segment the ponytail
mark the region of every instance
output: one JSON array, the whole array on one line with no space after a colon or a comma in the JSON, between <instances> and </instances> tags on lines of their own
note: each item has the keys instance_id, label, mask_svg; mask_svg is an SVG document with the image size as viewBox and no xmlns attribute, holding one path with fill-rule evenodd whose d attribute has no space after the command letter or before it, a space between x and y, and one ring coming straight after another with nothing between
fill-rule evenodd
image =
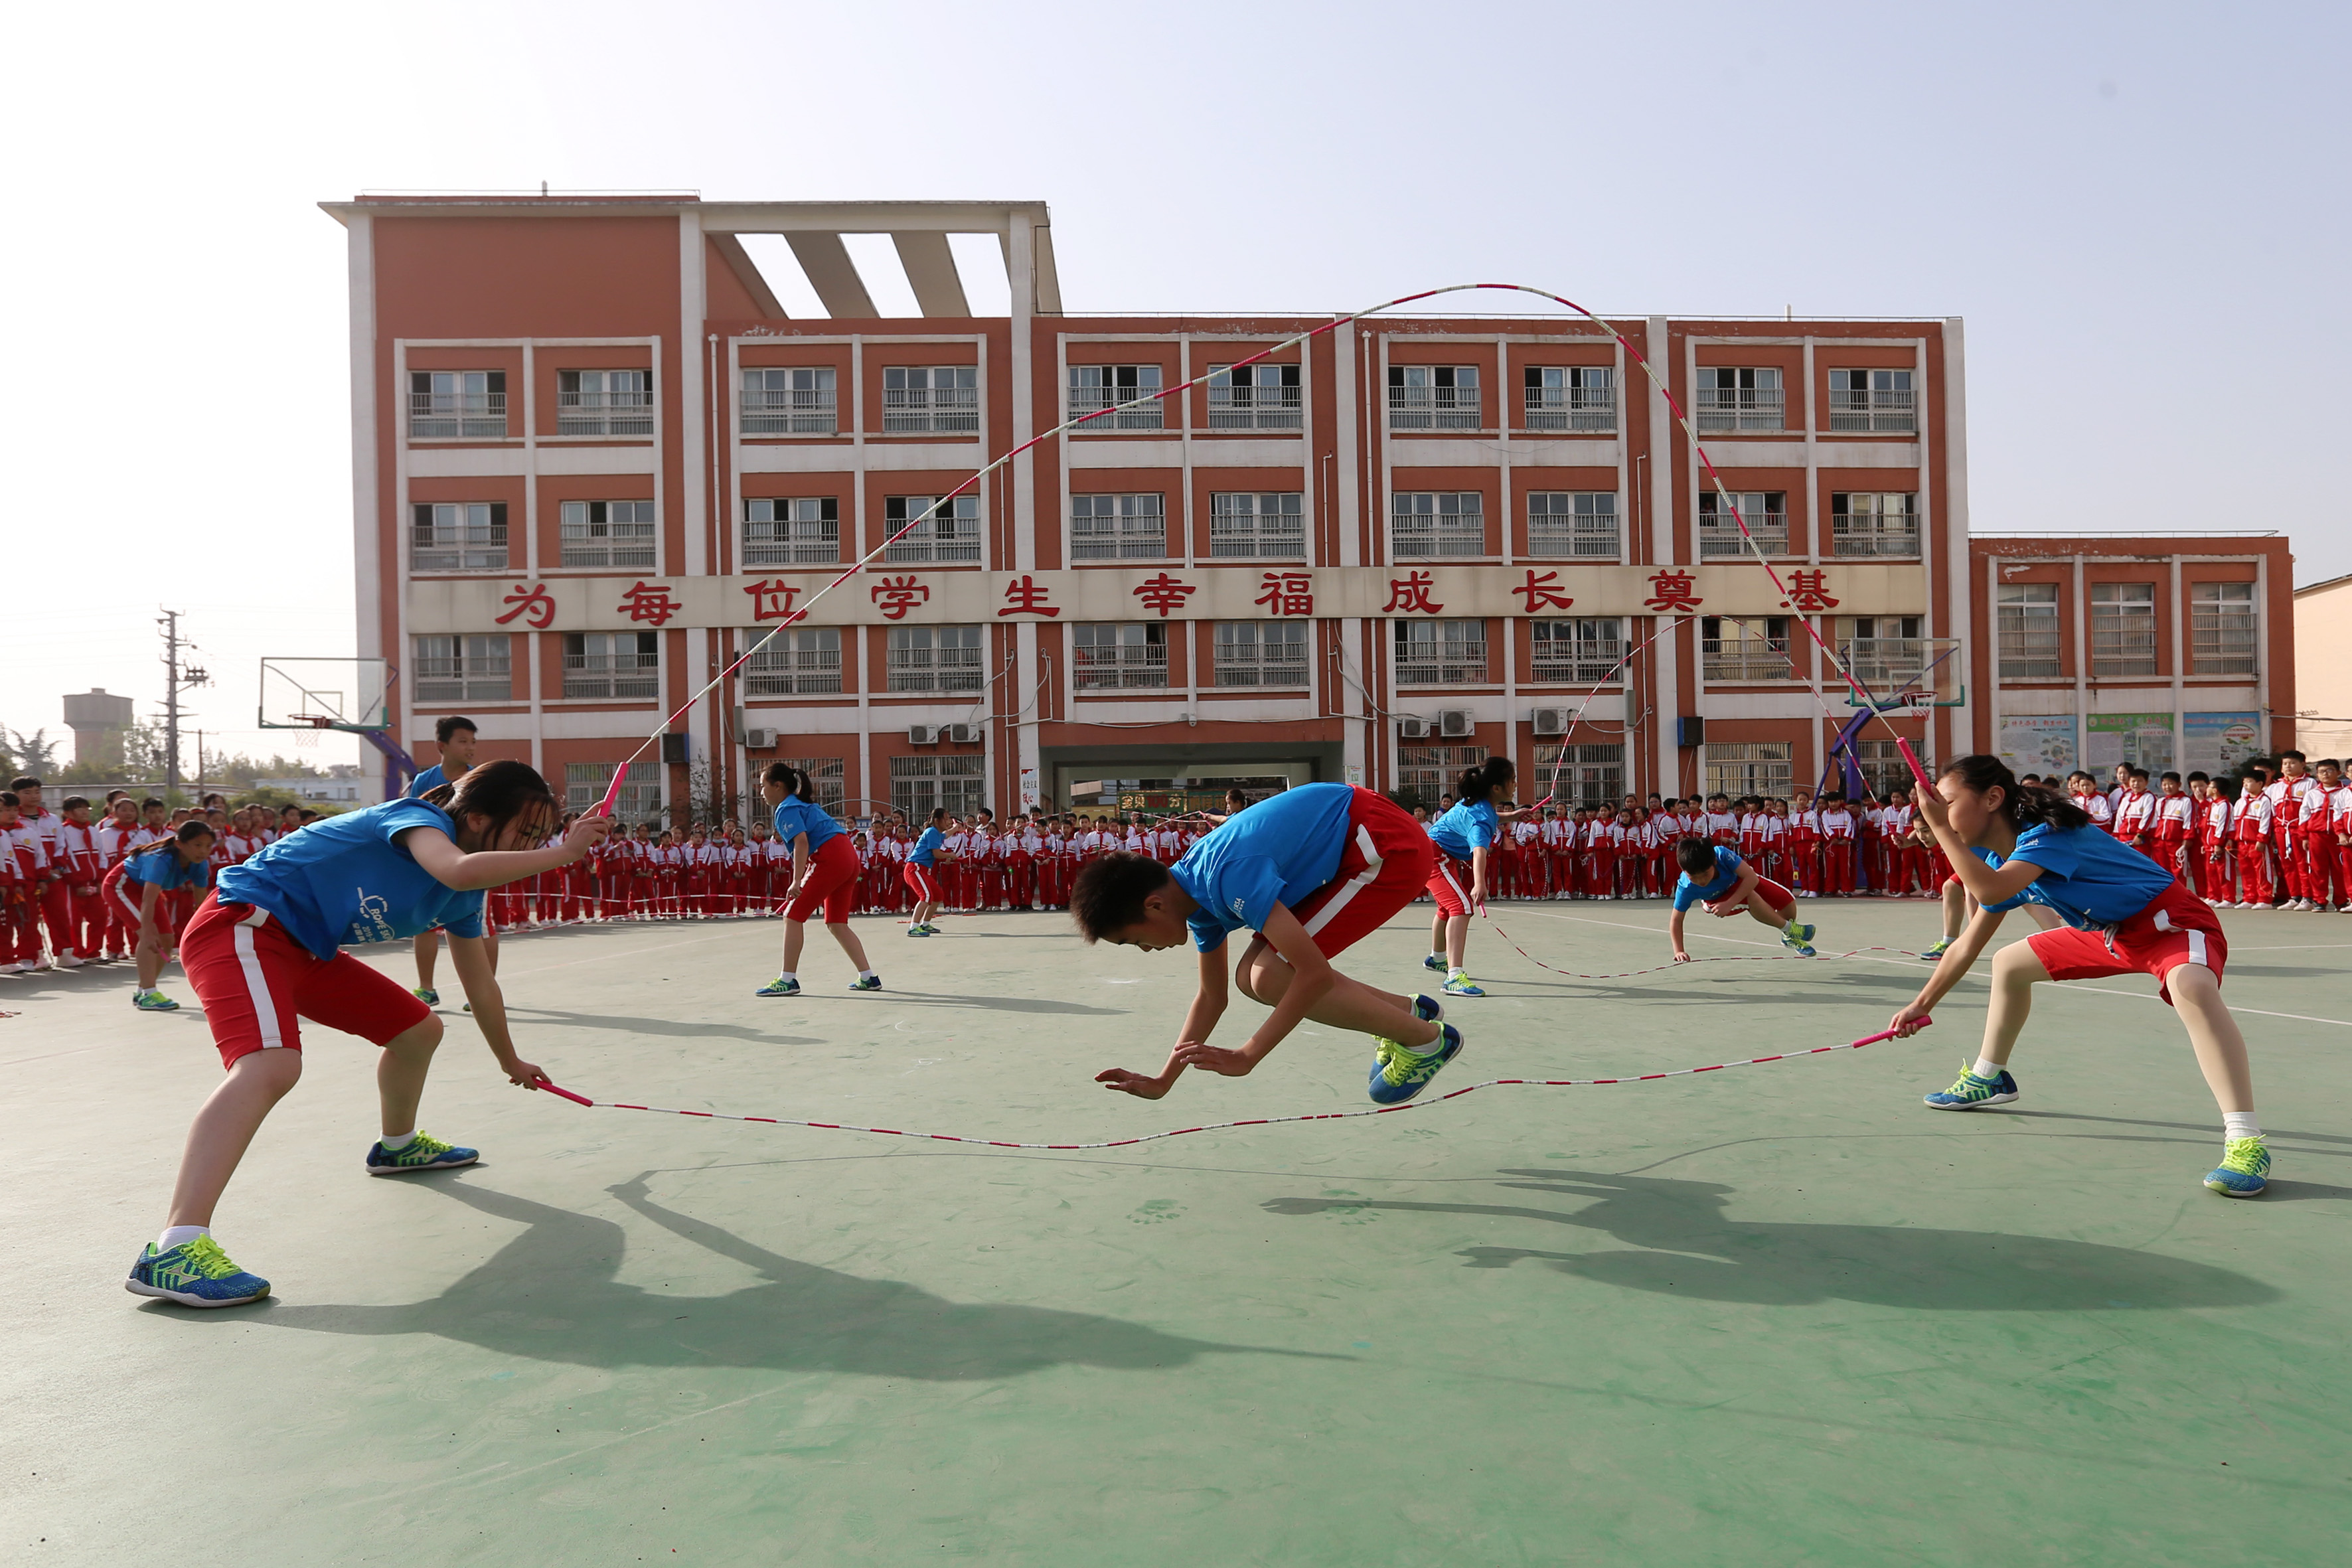
<instances>
[{"instance_id":1,"label":"ponytail","mask_svg":"<svg viewBox=\"0 0 2352 1568\"><path fill-rule=\"evenodd\" d=\"M1995 755L1975 754L1957 760L1941 770L1938 778L1958 778L1964 786L1982 795L1997 788L2003 792L1998 812L2015 833L2042 824L2063 831L2087 826L2093 818L2059 792L2038 785L2021 785L2011 769Z\"/></svg>"},{"instance_id":2,"label":"ponytail","mask_svg":"<svg viewBox=\"0 0 2352 1568\"><path fill-rule=\"evenodd\" d=\"M1507 788L1515 778L1516 768L1507 756L1495 755L1482 764L1466 770L1458 777L1455 793L1458 800L1465 804L1487 801L1497 790Z\"/></svg>"},{"instance_id":3,"label":"ponytail","mask_svg":"<svg viewBox=\"0 0 2352 1568\"><path fill-rule=\"evenodd\" d=\"M774 762L767 765L763 774L763 783L782 785L788 795L813 804L817 802L818 796L814 779L809 773L784 762Z\"/></svg>"}]
</instances>

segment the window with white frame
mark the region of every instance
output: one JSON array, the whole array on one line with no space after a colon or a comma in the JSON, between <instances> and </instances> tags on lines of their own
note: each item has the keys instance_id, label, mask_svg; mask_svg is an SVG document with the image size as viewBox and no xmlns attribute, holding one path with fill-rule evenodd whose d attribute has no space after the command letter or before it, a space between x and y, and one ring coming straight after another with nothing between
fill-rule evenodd
<instances>
[{"instance_id":1,"label":"window with white frame","mask_svg":"<svg viewBox=\"0 0 2352 1568\"><path fill-rule=\"evenodd\" d=\"M837 433L837 371L831 367L752 367L740 371L740 422L741 434L748 436L800 435L833 435Z\"/></svg>"},{"instance_id":2,"label":"window with white frame","mask_svg":"<svg viewBox=\"0 0 2352 1568\"><path fill-rule=\"evenodd\" d=\"M1612 492L1566 492L1533 491L1528 496L1528 554L1540 558L1617 560L1622 549L1616 494Z\"/></svg>"},{"instance_id":3,"label":"window with white frame","mask_svg":"<svg viewBox=\"0 0 2352 1568\"><path fill-rule=\"evenodd\" d=\"M2252 676L2257 671L2258 629L2253 582L2202 582L2190 584L2192 673L2200 676L2239 675Z\"/></svg>"},{"instance_id":4,"label":"window with white frame","mask_svg":"<svg viewBox=\"0 0 2352 1568\"><path fill-rule=\"evenodd\" d=\"M1303 393L1300 364L1264 363L1242 366L1211 365L1207 383L1208 424L1212 430L1264 430L1294 431L1303 428Z\"/></svg>"},{"instance_id":5,"label":"window with white frame","mask_svg":"<svg viewBox=\"0 0 2352 1568\"><path fill-rule=\"evenodd\" d=\"M413 700L419 703L499 701L512 700L511 637L506 633L485 635L422 635L412 637L411 677Z\"/></svg>"},{"instance_id":6,"label":"window with white frame","mask_svg":"<svg viewBox=\"0 0 2352 1568\"><path fill-rule=\"evenodd\" d=\"M1211 552L1212 558L1301 559L1305 554L1303 492L1212 492Z\"/></svg>"},{"instance_id":7,"label":"window with white frame","mask_svg":"<svg viewBox=\"0 0 2352 1568\"><path fill-rule=\"evenodd\" d=\"M886 498L884 509L884 538L894 541L886 547L885 560L889 563L977 563L981 558L979 502L976 495L961 494L942 502L931 496L897 496Z\"/></svg>"},{"instance_id":8,"label":"window with white frame","mask_svg":"<svg viewBox=\"0 0 2352 1568\"><path fill-rule=\"evenodd\" d=\"M2152 583L2095 583L2090 585L2093 673L2095 677L2154 676L2158 671L2156 585Z\"/></svg>"},{"instance_id":9,"label":"window with white frame","mask_svg":"<svg viewBox=\"0 0 2352 1568\"><path fill-rule=\"evenodd\" d=\"M1076 689L1085 690L1166 688L1169 679L1168 623L1081 623L1071 627L1073 676Z\"/></svg>"},{"instance_id":10,"label":"window with white frame","mask_svg":"<svg viewBox=\"0 0 2352 1568\"><path fill-rule=\"evenodd\" d=\"M1853 743L1856 766L1868 791L1882 799L1907 795L1914 786L1913 773L1896 742L1889 740L1858 740ZM1935 764L1931 736L1918 749L1923 768L1934 777Z\"/></svg>"},{"instance_id":11,"label":"window with white frame","mask_svg":"<svg viewBox=\"0 0 2352 1568\"><path fill-rule=\"evenodd\" d=\"M412 507L411 569L417 572L486 570L504 571L509 566L507 507L503 502L413 503Z\"/></svg>"},{"instance_id":12,"label":"window with white frame","mask_svg":"<svg viewBox=\"0 0 2352 1568\"><path fill-rule=\"evenodd\" d=\"M1474 366L1394 365L1388 369L1389 423L1391 430L1475 430L1483 427L1479 370Z\"/></svg>"},{"instance_id":13,"label":"window with white frame","mask_svg":"<svg viewBox=\"0 0 2352 1568\"><path fill-rule=\"evenodd\" d=\"M883 414L884 434L940 434L977 433L979 425L976 366L893 366L884 369Z\"/></svg>"},{"instance_id":14,"label":"window with white frame","mask_svg":"<svg viewBox=\"0 0 2352 1568\"><path fill-rule=\"evenodd\" d=\"M1906 369L1862 370L1833 370L1829 371L1830 428L1833 432L1916 433L1916 418L1912 371Z\"/></svg>"},{"instance_id":15,"label":"window with white frame","mask_svg":"<svg viewBox=\"0 0 2352 1568\"><path fill-rule=\"evenodd\" d=\"M1402 686L1440 686L1482 684L1489 681L1486 622L1482 619L1418 619L1392 621L1397 685Z\"/></svg>"},{"instance_id":16,"label":"window with white frame","mask_svg":"<svg viewBox=\"0 0 2352 1568\"><path fill-rule=\"evenodd\" d=\"M1793 742L1710 742L1704 747L1707 793L1721 794L1736 799L1748 795L1785 798L1791 794L1793 783Z\"/></svg>"},{"instance_id":17,"label":"window with white frame","mask_svg":"<svg viewBox=\"0 0 2352 1568\"><path fill-rule=\"evenodd\" d=\"M1832 552L1838 557L1917 556L1920 552L1920 535L1916 492L1833 492L1832 498Z\"/></svg>"},{"instance_id":18,"label":"window with white frame","mask_svg":"<svg viewBox=\"0 0 2352 1568\"><path fill-rule=\"evenodd\" d=\"M751 651L741 673L746 698L839 693L843 689L842 630L834 626L800 626L788 627L748 630L739 634L741 647Z\"/></svg>"},{"instance_id":19,"label":"window with white frame","mask_svg":"<svg viewBox=\"0 0 2352 1568\"><path fill-rule=\"evenodd\" d=\"M563 634L564 696L577 699L642 700L656 697L658 685L658 633L636 632Z\"/></svg>"},{"instance_id":20,"label":"window with white frame","mask_svg":"<svg viewBox=\"0 0 2352 1568\"><path fill-rule=\"evenodd\" d=\"M1214 623L1213 679L1217 687L1303 687L1308 683L1308 624L1299 620L1279 620Z\"/></svg>"},{"instance_id":21,"label":"window with white frame","mask_svg":"<svg viewBox=\"0 0 2352 1568\"><path fill-rule=\"evenodd\" d=\"M1162 388L1162 367L1158 364L1099 364L1068 366L1068 418L1097 415L1076 428L1078 433L1120 430L1158 430L1165 427L1164 401L1155 396ZM1120 406L1148 397L1154 399L1130 407Z\"/></svg>"},{"instance_id":22,"label":"window with white frame","mask_svg":"<svg viewBox=\"0 0 2352 1568\"><path fill-rule=\"evenodd\" d=\"M2000 673L2003 679L2058 678L2063 674L2059 587L2056 583L2003 583L1997 585L1996 608Z\"/></svg>"},{"instance_id":23,"label":"window with white frame","mask_svg":"<svg viewBox=\"0 0 2352 1568\"><path fill-rule=\"evenodd\" d=\"M1623 621L1614 616L1530 620L1527 623L1530 641L1532 681L1590 684L1607 681L1622 685L1623 678L1622 662L1625 649Z\"/></svg>"},{"instance_id":24,"label":"window with white frame","mask_svg":"<svg viewBox=\"0 0 2352 1568\"><path fill-rule=\"evenodd\" d=\"M1850 673L1869 690L1885 695L1916 687L1942 670L1930 671L1930 663L1937 658L1924 637L1925 618L1918 616L1838 616L1835 623L1836 644Z\"/></svg>"},{"instance_id":25,"label":"window with white frame","mask_svg":"<svg viewBox=\"0 0 2352 1568\"><path fill-rule=\"evenodd\" d=\"M1790 549L1786 492L1730 492L1731 506L1725 505L1724 495L1708 487L1698 493L1698 533L1702 560L1745 553L1747 548L1739 529L1742 522L1758 545L1769 555L1787 555Z\"/></svg>"},{"instance_id":26,"label":"window with white frame","mask_svg":"<svg viewBox=\"0 0 2352 1568\"><path fill-rule=\"evenodd\" d=\"M840 560L840 520L838 497L746 498L741 563L748 567L835 563Z\"/></svg>"},{"instance_id":27,"label":"window with white frame","mask_svg":"<svg viewBox=\"0 0 2352 1568\"><path fill-rule=\"evenodd\" d=\"M569 370L558 372L557 433L563 436L646 437L654 433L654 399L651 371L643 369L622 370Z\"/></svg>"},{"instance_id":28,"label":"window with white frame","mask_svg":"<svg viewBox=\"0 0 2352 1568\"><path fill-rule=\"evenodd\" d=\"M1795 680L1801 678L1791 658L1790 616L1774 616L1740 618L1716 616L1702 616L1700 626L1702 676L1706 681L1734 683Z\"/></svg>"},{"instance_id":29,"label":"window with white frame","mask_svg":"<svg viewBox=\"0 0 2352 1568\"><path fill-rule=\"evenodd\" d=\"M416 371L409 374L409 435L415 439L503 438L508 435L506 376L503 371Z\"/></svg>"},{"instance_id":30,"label":"window with white frame","mask_svg":"<svg viewBox=\"0 0 2352 1568\"><path fill-rule=\"evenodd\" d=\"M932 810L943 808L954 815L968 816L982 805L984 755L963 753L924 754L894 756L890 760L892 805L911 822L927 822Z\"/></svg>"},{"instance_id":31,"label":"window with white frame","mask_svg":"<svg viewBox=\"0 0 2352 1568\"><path fill-rule=\"evenodd\" d=\"M1072 560L1162 559L1169 553L1163 497L1158 493L1076 495L1071 499L1070 554Z\"/></svg>"},{"instance_id":32,"label":"window with white frame","mask_svg":"<svg viewBox=\"0 0 2352 1568\"><path fill-rule=\"evenodd\" d=\"M808 775L815 791L816 803L836 818L847 821L845 785L845 759L838 757L781 757L774 759L799 770Z\"/></svg>"},{"instance_id":33,"label":"window with white frame","mask_svg":"<svg viewBox=\"0 0 2352 1568\"><path fill-rule=\"evenodd\" d=\"M1528 430L1605 433L1615 430L1617 423L1613 366L1528 366L1523 370L1524 425Z\"/></svg>"},{"instance_id":34,"label":"window with white frame","mask_svg":"<svg viewBox=\"0 0 2352 1568\"><path fill-rule=\"evenodd\" d=\"M563 501L560 508L561 564L565 567L615 568L651 568L656 563L656 504L652 500L602 501Z\"/></svg>"},{"instance_id":35,"label":"window with white frame","mask_svg":"<svg viewBox=\"0 0 2352 1568\"><path fill-rule=\"evenodd\" d=\"M1753 432L1777 432L1785 428L1783 372L1772 367L1704 367L1696 370L1694 404L1696 426L1701 435Z\"/></svg>"},{"instance_id":36,"label":"window with white frame","mask_svg":"<svg viewBox=\"0 0 2352 1568\"><path fill-rule=\"evenodd\" d=\"M614 802L614 821L621 823L655 822L661 811L658 765L651 761L628 763L628 771ZM587 813L600 805L611 785L617 764L601 763L570 763L565 764L565 807L572 813Z\"/></svg>"},{"instance_id":37,"label":"window with white frame","mask_svg":"<svg viewBox=\"0 0 2352 1568\"><path fill-rule=\"evenodd\" d=\"M1480 745L1454 746L1400 745L1397 751L1397 795L1435 811L1444 796L1451 793L1462 772L1485 764L1489 750Z\"/></svg>"},{"instance_id":38,"label":"window with white frame","mask_svg":"<svg viewBox=\"0 0 2352 1568\"><path fill-rule=\"evenodd\" d=\"M1391 496L1391 556L1397 559L1477 556L1485 554L1486 546L1482 494L1475 492L1398 492Z\"/></svg>"},{"instance_id":39,"label":"window with white frame","mask_svg":"<svg viewBox=\"0 0 2352 1568\"><path fill-rule=\"evenodd\" d=\"M982 629L979 626L890 626L887 645L888 689L893 692L979 691L982 687Z\"/></svg>"},{"instance_id":40,"label":"window with white frame","mask_svg":"<svg viewBox=\"0 0 2352 1568\"><path fill-rule=\"evenodd\" d=\"M1622 743L1538 743L1534 750L1535 774L1545 789L1564 808L1604 806L1613 809L1619 805L1624 792L1624 747Z\"/></svg>"}]
</instances>

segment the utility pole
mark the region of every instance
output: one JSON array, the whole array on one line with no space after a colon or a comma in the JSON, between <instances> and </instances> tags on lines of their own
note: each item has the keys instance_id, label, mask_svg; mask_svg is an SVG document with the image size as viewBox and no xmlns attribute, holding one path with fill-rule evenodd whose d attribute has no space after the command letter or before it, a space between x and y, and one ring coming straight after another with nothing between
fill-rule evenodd
<instances>
[{"instance_id":1,"label":"utility pole","mask_svg":"<svg viewBox=\"0 0 2352 1568\"><path fill-rule=\"evenodd\" d=\"M184 690L209 684L209 676L204 668L182 665L182 651L196 652L193 644L177 635L178 611L164 610L157 623L163 629L164 644L163 660L167 668L165 758L167 791L176 791L180 784L180 696Z\"/></svg>"}]
</instances>

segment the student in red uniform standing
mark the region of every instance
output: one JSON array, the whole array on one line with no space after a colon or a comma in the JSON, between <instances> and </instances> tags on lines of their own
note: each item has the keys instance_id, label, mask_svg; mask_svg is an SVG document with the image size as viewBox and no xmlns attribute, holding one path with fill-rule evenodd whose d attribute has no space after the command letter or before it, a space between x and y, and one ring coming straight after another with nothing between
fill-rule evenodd
<instances>
[{"instance_id":1,"label":"student in red uniform standing","mask_svg":"<svg viewBox=\"0 0 2352 1568\"><path fill-rule=\"evenodd\" d=\"M79 968L99 958L107 922L99 889L103 869L89 800L79 795L67 797L60 805L56 838L58 881L66 889L68 945L58 951L58 965L61 968Z\"/></svg>"},{"instance_id":2,"label":"student in red uniform standing","mask_svg":"<svg viewBox=\"0 0 2352 1568\"><path fill-rule=\"evenodd\" d=\"M1818 816L1821 839L1822 896L1846 898L1853 896L1858 825L1843 791L1832 790L1824 795Z\"/></svg>"}]
</instances>

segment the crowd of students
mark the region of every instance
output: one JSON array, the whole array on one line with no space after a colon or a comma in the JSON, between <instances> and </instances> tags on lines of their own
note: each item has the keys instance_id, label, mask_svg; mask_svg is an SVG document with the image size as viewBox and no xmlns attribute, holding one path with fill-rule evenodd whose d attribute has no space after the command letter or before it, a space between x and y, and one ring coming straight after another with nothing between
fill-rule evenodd
<instances>
[{"instance_id":1,"label":"crowd of students","mask_svg":"<svg viewBox=\"0 0 2352 1568\"><path fill-rule=\"evenodd\" d=\"M2352 912L2352 789L2339 758L2309 763L2303 752L2286 751L2274 761L2257 759L2232 774L2161 773L2153 783L2147 769L2120 765L2105 789L2087 772L2077 771L2064 781L2065 794L2099 826L2182 877L2192 892L2214 907L2277 907L2308 912Z\"/></svg>"}]
</instances>

